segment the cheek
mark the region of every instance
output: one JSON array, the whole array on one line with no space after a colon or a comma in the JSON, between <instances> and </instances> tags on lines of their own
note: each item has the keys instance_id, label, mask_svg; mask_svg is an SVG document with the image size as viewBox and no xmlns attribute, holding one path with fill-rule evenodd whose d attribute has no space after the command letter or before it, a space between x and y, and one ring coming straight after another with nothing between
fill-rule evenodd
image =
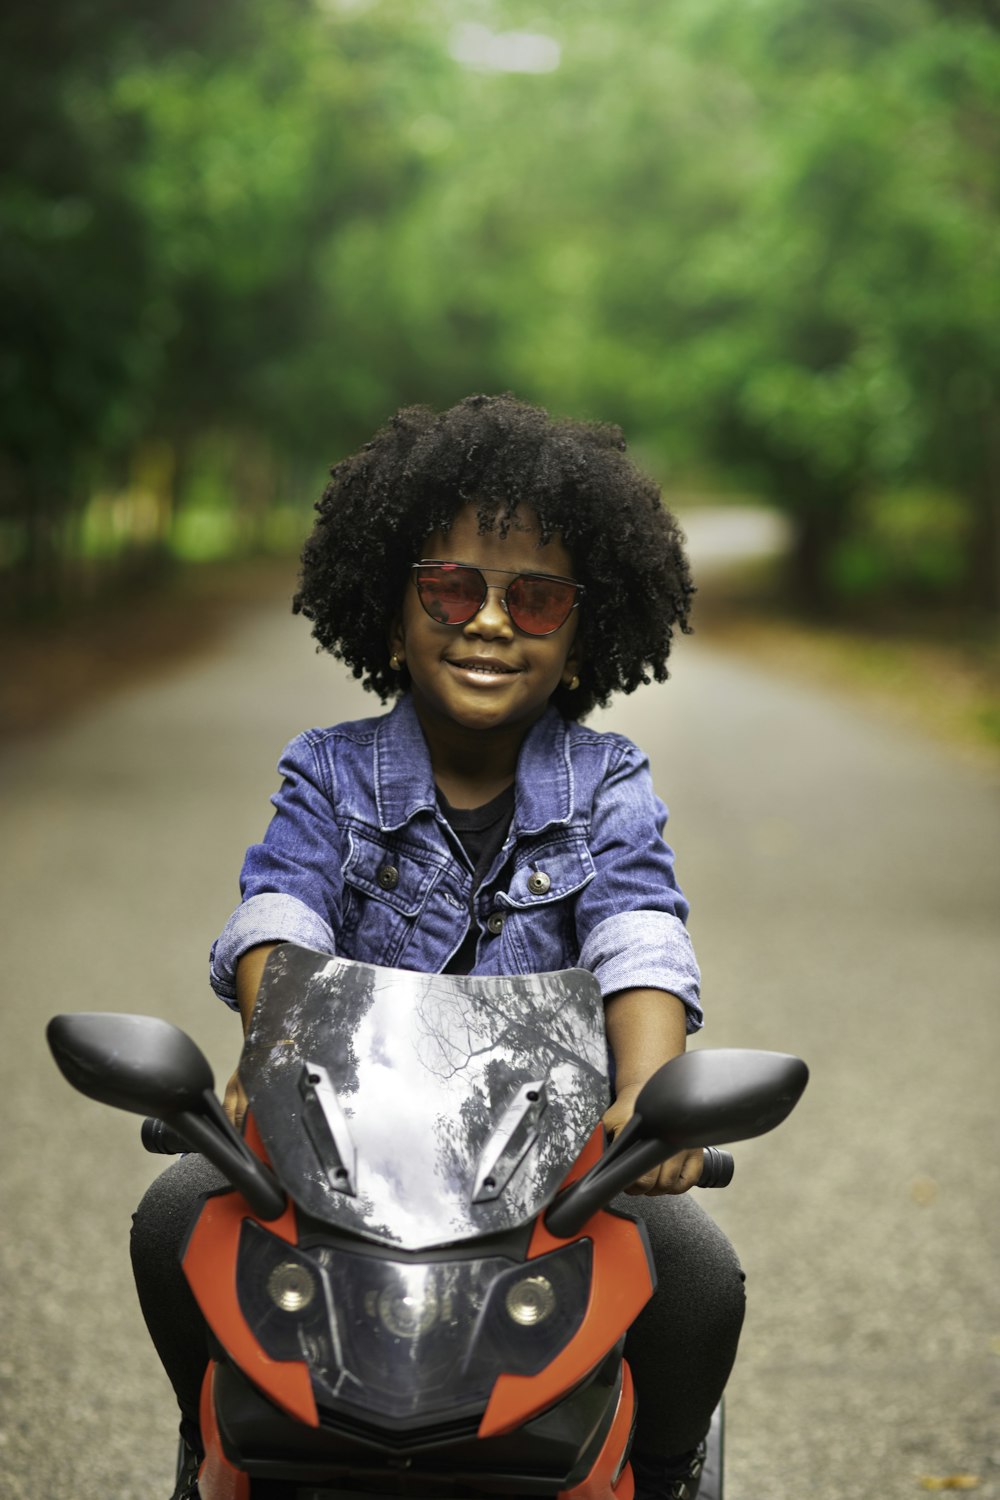
<instances>
[{"instance_id":1,"label":"cheek","mask_svg":"<svg viewBox=\"0 0 1000 1500\"><path fill-rule=\"evenodd\" d=\"M573 650L572 638L567 641L559 640L558 646L546 653L543 668L546 676L550 678L557 684L565 669Z\"/></svg>"}]
</instances>

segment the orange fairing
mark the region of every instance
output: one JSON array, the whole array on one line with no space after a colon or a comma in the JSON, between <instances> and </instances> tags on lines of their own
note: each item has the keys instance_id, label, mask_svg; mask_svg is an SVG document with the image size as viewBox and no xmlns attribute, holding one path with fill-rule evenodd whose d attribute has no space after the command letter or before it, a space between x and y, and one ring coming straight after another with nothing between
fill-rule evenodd
<instances>
[{"instance_id":1,"label":"orange fairing","mask_svg":"<svg viewBox=\"0 0 1000 1500\"><path fill-rule=\"evenodd\" d=\"M254 1152L265 1164L270 1165L270 1161L252 1111L248 1110L244 1121L244 1136L247 1143Z\"/></svg>"},{"instance_id":2,"label":"orange fairing","mask_svg":"<svg viewBox=\"0 0 1000 1500\"><path fill-rule=\"evenodd\" d=\"M298 1422L317 1428L319 1421L308 1368L303 1361L274 1361L264 1352L242 1315L236 1291L236 1273L240 1232L244 1220L254 1218L243 1197L236 1190L207 1199L191 1235L183 1260L184 1273L211 1329L231 1357L263 1393ZM266 1230L292 1244L298 1242L294 1207L290 1201L282 1217L266 1224ZM255 1130L247 1129L247 1141L261 1154Z\"/></svg>"},{"instance_id":3,"label":"orange fairing","mask_svg":"<svg viewBox=\"0 0 1000 1500\"><path fill-rule=\"evenodd\" d=\"M250 1500L250 1481L246 1473L237 1470L226 1458L222 1448L215 1416L214 1383L216 1365L210 1362L203 1382L200 1404L200 1423L206 1454L198 1476L198 1491L203 1500Z\"/></svg>"},{"instance_id":4,"label":"orange fairing","mask_svg":"<svg viewBox=\"0 0 1000 1500\"><path fill-rule=\"evenodd\" d=\"M628 1464L622 1465L622 1456L629 1438L634 1410L634 1395L632 1378L628 1365L624 1362L622 1385L614 1419L610 1430L599 1455L586 1479L570 1490L560 1492L559 1500L611 1500L633 1500L635 1487L632 1471Z\"/></svg>"},{"instance_id":5,"label":"orange fairing","mask_svg":"<svg viewBox=\"0 0 1000 1500\"><path fill-rule=\"evenodd\" d=\"M654 1287L644 1239L635 1223L602 1210L586 1225L586 1233L575 1238L590 1238L593 1248L593 1272L588 1310L580 1328L564 1349L544 1370L534 1376L501 1375L497 1380L478 1432L480 1437L492 1437L515 1429L551 1405L587 1375L619 1340L652 1295ZM534 1259L569 1242L551 1236L541 1215L534 1228L527 1259ZM603 1147L603 1127L598 1127L566 1180L567 1184L581 1175L597 1160Z\"/></svg>"}]
</instances>

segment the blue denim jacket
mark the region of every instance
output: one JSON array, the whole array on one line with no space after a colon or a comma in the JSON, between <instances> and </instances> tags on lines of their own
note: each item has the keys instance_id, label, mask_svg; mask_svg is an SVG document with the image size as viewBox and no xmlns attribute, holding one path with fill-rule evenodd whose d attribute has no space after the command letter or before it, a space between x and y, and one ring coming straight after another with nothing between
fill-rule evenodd
<instances>
[{"instance_id":1,"label":"blue denim jacket","mask_svg":"<svg viewBox=\"0 0 1000 1500\"><path fill-rule=\"evenodd\" d=\"M236 960L255 944L283 940L360 961L427 972L442 972L474 923L479 935L474 975L544 972L579 965L595 973L605 996L630 987L654 987L677 994L687 1007L689 1031L701 1026L698 968L684 923L689 909L674 876L672 852L662 839L667 810L654 794L646 756L626 738L565 720L552 708L528 731L518 759L513 818L505 845L477 891L462 847L439 809L427 747L411 699L404 695L389 714L302 733L288 745L278 766L283 779L264 840L248 849L241 877L242 902L212 948L211 981L217 995L234 1005Z\"/></svg>"}]
</instances>

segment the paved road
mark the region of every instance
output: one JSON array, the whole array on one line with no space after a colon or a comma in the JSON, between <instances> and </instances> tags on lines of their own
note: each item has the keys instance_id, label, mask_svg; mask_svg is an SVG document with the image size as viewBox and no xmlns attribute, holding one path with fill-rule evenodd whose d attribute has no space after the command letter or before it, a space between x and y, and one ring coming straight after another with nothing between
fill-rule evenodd
<instances>
[{"instance_id":1,"label":"paved road","mask_svg":"<svg viewBox=\"0 0 1000 1500\"><path fill-rule=\"evenodd\" d=\"M921 1476L981 1475L983 1500L1000 1495L997 1083L1000 836L995 781L844 702L779 679L696 638L680 643L673 681L624 701L608 720L651 748L657 783L675 812L670 825L705 973L709 1044L765 1046L802 1053L814 1075L799 1111L775 1136L740 1148L737 1183L710 1204L737 1243L750 1275L751 1313L730 1397L730 1499L917 1500ZM234 902L241 851L263 828L278 750L295 728L371 711L374 703L310 649L303 624L270 605L248 615L209 654L96 709L64 730L3 753L0 815L5 953L0 1250L4 1306L0 1375L0 1500L156 1500L169 1494L172 1428L166 1389L133 1303L126 1248L130 1210L157 1167L140 1150L130 1121L78 1098L59 1080L43 1044L43 1023L56 1009L141 1009L170 1016L198 1035L223 1078L238 1046L235 1021L206 991L205 950Z\"/></svg>"}]
</instances>

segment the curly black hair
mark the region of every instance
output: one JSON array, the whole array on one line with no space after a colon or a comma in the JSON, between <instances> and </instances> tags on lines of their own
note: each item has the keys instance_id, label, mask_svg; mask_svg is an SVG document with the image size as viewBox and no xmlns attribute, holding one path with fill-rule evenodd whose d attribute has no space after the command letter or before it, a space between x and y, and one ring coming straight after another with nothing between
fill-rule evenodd
<instances>
[{"instance_id":1,"label":"curly black hair","mask_svg":"<svg viewBox=\"0 0 1000 1500\"><path fill-rule=\"evenodd\" d=\"M515 511L533 511L544 542L557 534L569 552L585 594L579 617L580 685L574 692L561 685L551 699L566 718L581 718L616 691L628 693L652 679L664 682L675 625L688 634L693 586L678 524L663 504L657 485L626 457L623 434L614 426L551 419L546 411L506 395L472 395L440 415L421 405L400 410L357 454L337 464L317 508L318 518L303 551L300 581L292 607L313 622L313 636L385 702L409 686L406 670L395 672L389 666L388 626L399 610L409 569L432 530L448 531L459 509L474 504L482 531L506 533Z\"/></svg>"}]
</instances>

